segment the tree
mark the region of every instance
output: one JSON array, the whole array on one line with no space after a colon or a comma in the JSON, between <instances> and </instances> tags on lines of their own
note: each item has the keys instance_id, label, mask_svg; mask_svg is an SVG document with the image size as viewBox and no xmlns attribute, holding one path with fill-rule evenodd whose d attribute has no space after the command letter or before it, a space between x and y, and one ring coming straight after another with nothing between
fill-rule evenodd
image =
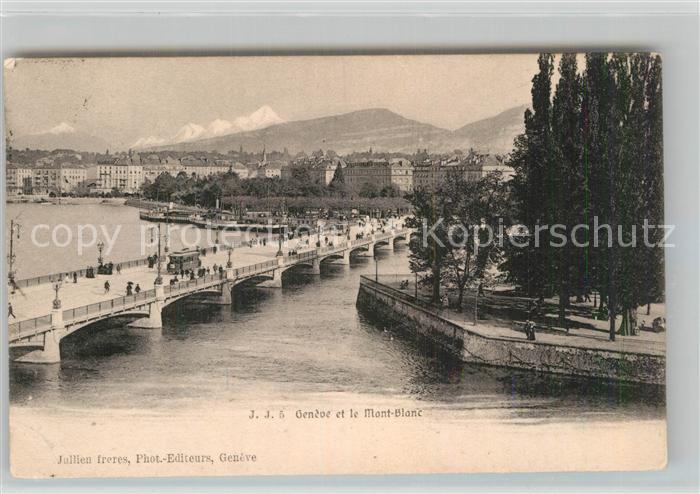
<instances>
[{"instance_id":1,"label":"tree","mask_svg":"<svg viewBox=\"0 0 700 494\"><path fill-rule=\"evenodd\" d=\"M385 185L379 192L379 196L382 197L399 197L401 194L401 190L400 192L399 188L394 185Z\"/></svg>"},{"instance_id":2,"label":"tree","mask_svg":"<svg viewBox=\"0 0 700 494\"><path fill-rule=\"evenodd\" d=\"M525 131L515 139L513 152L508 163L516 171L512 181L512 221L525 227L520 235L515 236L518 246L511 242L507 244L508 254L502 267L509 273L509 278L523 288L528 296L536 296L543 297L551 292L553 281L549 237L545 234L540 236L539 245L535 242L535 234L538 226L551 224L554 208L554 197L556 190L556 176L552 167L551 116L551 80L553 73L553 55L544 52L538 57L539 72L532 78L532 110L526 109L524 116Z\"/></svg>"},{"instance_id":3,"label":"tree","mask_svg":"<svg viewBox=\"0 0 700 494\"><path fill-rule=\"evenodd\" d=\"M571 232L575 226L583 221L583 213L582 186L584 180L582 167L580 167L581 148L580 131L580 114L581 102L580 79L577 73L576 54L568 53L561 56L559 67L560 78L555 91L552 114L552 160L549 167L550 184L555 188L549 192L553 198L551 206L550 217L554 224L565 225L567 232ZM582 293L582 279L577 279L581 269L573 264L580 258L574 250L571 242L567 241L563 245L554 247L555 255L551 257L553 261L557 279L559 310L559 326L567 327L566 315L572 284L576 285Z\"/></svg>"},{"instance_id":4,"label":"tree","mask_svg":"<svg viewBox=\"0 0 700 494\"><path fill-rule=\"evenodd\" d=\"M586 67L582 80L582 122L583 204L584 223L593 231L597 219L597 224L610 224L610 208L609 151L608 147L611 97L613 82L606 53L591 53L586 55ZM609 262L610 250L607 246L611 240L606 229L601 229L599 233L598 245L591 244L588 234L589 246L583 250L584 274L584 283L587 289L596 288L600 295L600 310L602 315L608 302L609 284Z\"/></svg>"},{"instance_id":5,"label":"tree","mask_svg":"<svg viewBox=\"0 0 700 494\"><path fill-rule=\"evenodd\" d=\"M406 224L409 228L415 229L415 234L411 236L409 243L409 263L411 271L415 273L425 273L421 281L432 284L432 301L437 305L440 301L440 288L442 280L441 265L446 251L445 247L448 243L448 229L443 219L448 205L446 196L442 193L442 189L438 188L435 192L419 187L407 197L413 208L413 215L407 219Z\"/></svg>"},{"instance_id":6,"label":"tree","mask_svg":"<svg viewBox=\"0 0 700 494\"><path fill-rule=\"evenodd\" d=\"M375 198L379 196L379 191L377 185L373 182L364 182L360 188L359 195L360 197L369 198Z\"/></svg>"},{"instance_id":7,"label":"tree","mask_svg":"<svg viewBox=\"0 0 700 494\"><path fill-rule=\"evenodd\" d=\"M450 241L446 247L442 262L443 279L455 286L458 291L457 307L461 310L463 303L465 289L469 284L480 283L488 269L498 264L501 253L501 243L498 238L499 222L503 215L503 210L507 203L505 186L500 172L494 172L476 181L468 182L458 175L449 179L444 191L451 206L445 219L448 223L448 233Z\"/></svg>"},{"instance_id":8,"label":"tree","mask_svg":"<svg viewBox=\"0 0 700 494\"><path fill-rule=\"evenodd\" d=\"M432 301L439 304L441 286L456 287L458 294L457 307L461 309L466 287L484 277L487 270L499 262L502 243L498 240L499 222L507 205L507 187L503 182L500 172L495 172L475 181L468 181L459 173L449 174L436 192L420 188L408 196L414 210L414 217L409 220L408 226L416 229L416 234L412 236L410 243L410 265L413 272L424 273L424 281L432 284Z\"/></svg>"},{"instance_id":9,"label":"tree","mask_svg":"<svg viewBox=\"0 0 700 494\"><path fill-rule=\"evenodd\" d=\"M539 57L540 71L533 79L532 108L524 113L525 132L516 138L509 162L516 172L512 180L512 219L525 225L531 236L533 225L561 223L572 236L574 225L588 227L575 239L585 247L572 246L570 235L562 248L552 249L549 237L540 238L540 247L508 247L503 265L510 277L530 295L550 293L556 283L559 300L559 323L566 325L566 307L571 293L580 296L595 288L600 294L601 313L606 307L609 320L609 339L614 340L617 332L616 319L621 315L620 334L635 333L637 307L663 298L663 253L658 246L641 245L645 225L663 225L661 59L646 53L612 54L586 54L586 68L578 75L575 55L563 54L559 64L559 80L550 107L551 58L545 54ZM661 229L644 232L644 240L654 244L661 240Z\"/></svg>"},{"instance_id":10,"label":"tree","mask_svg":"<svg viewBox=\"0 0 700 494\"><path fill-rule=\"evenodd\" d=\"M662 62L660 56L656 55L650 58L650 64L645 91L646 110L643 123L644 129L643 141L644 145L643 162L643 182L642 187L645 192L642 197L641 215L652 225L660 225L664 223L663 178L663 130L662 115L663 111L662 98ZM647 314L649 314L649 303L663 300L664 294L664 266L663 262L664 254L663 250L658 244L662 241L663 231L657 227L650 231L648 246L645 242L642 260L645 267L643 272L640 303L647 305Z\"/></svg>"},{"instance_id":11,"label":"tree","mask_svg":"<svg viewBox=\"0 0 700 494\"><path fill-rule=\"evenodd\" d=\"M341 164L339 163L336 168L332 179L329 184L329 188L332 193L345 197L348 195L348 188L345 182L343 169Z\"/></svg>"}]
</instances>

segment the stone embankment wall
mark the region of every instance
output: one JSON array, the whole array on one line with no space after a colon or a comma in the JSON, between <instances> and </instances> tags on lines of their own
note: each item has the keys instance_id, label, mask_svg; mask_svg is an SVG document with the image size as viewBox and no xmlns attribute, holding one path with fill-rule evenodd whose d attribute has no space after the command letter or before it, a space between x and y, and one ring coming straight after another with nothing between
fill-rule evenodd
<instances>
[{"instance_id":1,"label":"stone embankment wall","mask_svg":"<svg viewBox=\"0 0 700 494\"><path fill-rule=\"evenodd\" d=\"M471 331L441 317L427 307L418 304L409 297L370 279L362 277L357 300L358 308L374 317L399 325L428 339L438 346L466 362L532 370L562 374L614 379L624 381L657 384L665 384L665 358L657 355L614 351L558 345L485 336Z\"/></svg>"}]
</instances>

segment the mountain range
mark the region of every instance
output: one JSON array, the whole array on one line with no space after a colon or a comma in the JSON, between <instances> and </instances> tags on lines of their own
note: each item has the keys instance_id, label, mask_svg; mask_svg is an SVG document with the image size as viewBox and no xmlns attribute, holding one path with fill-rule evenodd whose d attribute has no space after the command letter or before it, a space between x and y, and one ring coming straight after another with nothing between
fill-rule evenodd
<instances>
[{"instance_id":1,"label":"mountain range","mask_svg":"<svg viewBox=\"0 0 700 494\"><path fill-rule=\"evenodd\" d=\"M286 122L268 106L264 105L249 115L237 117L231 121L223 119L216 119L209 123L206 127L195 123L189 123L180 128L178 132L170 139L154 136L139 138L131 147L135 149L142 149L194 141L214 137L259 129Z\"/></svg>"},{"instance_id":2,"label":"mountain range","mask_svg":"<svg viewBox=\"0 0 700 494\"><path fill-rule=\"evenodd\" d=\"M473 122L455 130L449 130L407 118L384 108L366 109L338 115L286 122L266 105L248 115L229 120L217 119L205 126L194 123L185 124L172 138L149 136L140 138L130 147L142 150L205 151L227 152L241 148L251 151L287 149L291 153L330 149L340 154L369 150L410 153L426 148L431 152L448 152L473 148L481 152L506 153L511 151L514 138L523 131L523 114L525 106L514 107L488 118ZM105 140L77 130L66 123L62 123L44 133L11 138L11 145L16 148L47 149L73 149L79 151L103 151L109 147Z\"/></svg>"},{"instance_id":3,"label":"mountain range","mask_svg":"<svg viewBox=\"0 0 700 494\"><path fill-rule=\"evenodd\" d=\"M497 153L510 153L515 136L522 132L525 106L517 106L491 117L468 124L454 131L409 119L383 108L367 109L344 114L305 120L285 122L250 131L246 131L166 145L149 147L154 150L199 151L215 151L223 153L241 148L248 150L282 150L286 147L291 154L301 151L309 152L319 149L331 149L341 154L371 149L377 151L404 152L411 153L422 147L435 152L449 152L453 150L473 148L482 152Z\"/></svg>"}]
</instances>

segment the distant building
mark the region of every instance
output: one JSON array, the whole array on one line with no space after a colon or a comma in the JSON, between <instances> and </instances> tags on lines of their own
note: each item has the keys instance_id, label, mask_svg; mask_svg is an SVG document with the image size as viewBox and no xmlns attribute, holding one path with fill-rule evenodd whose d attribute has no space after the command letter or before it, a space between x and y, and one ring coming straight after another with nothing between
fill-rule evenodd
<instances>
[{"instance_id":1,"label":"distant building","mask_svg":"<svg viewBox=\"0 0 700 494\"><path fill-rule=\"evenodd\" d=\"M346 164L342 159L338 158L330 159L326 158L312 166L311 171L312 177L314 181L328 186L332 180L338 167L344 168Z\"/></svg>"},{"instance_id":2,"label":"distant building","mask_svg":"<svg viewBox=\"0 0 700 494\"><path fill-rule=\"evenodd\" d=\"M58 195L73 192L76 187L86 181L87 173L85 166L66 163L59 165L42 162L41 166L32 168L25 166L20 166L9 164L6 171L6 183L8 195L14 196L23 195Z\"/></svg>"},{"instance_id":3,"label":"distant building","mask_svg":"<svg viewBox=\"0 0 700 494\"><path fill-rule=\"evenodd\" d=\"M511 167L505 164L504 160L500 158L493 155L488 155L482 167L482 175L484 176L489 173L496 172L500 172L502 175L502 180L507 181L511 179L515 173L515 170Z\"/></svg>"},{"instance_id":4,"label":"distant building","mask_svg":"<svg viewBox=\"0 0 700 494\"><path fill-rule=\"evenodd\" d=\"M140 163L136 162L130 157L124 158L109 158L99 161L97 165L97 187L92 191L105 193L116 189L123 193L137 193L144 180L143 167Z\"/></svg>"},{"instance_id":5,"label":"distant building","mask_svg":"<svg viewBox=\"0 0 700 494\"><path fill-rule=\"evenodd\" d=\"M350 188L357 191L361 190L366 184L373 184L378 190L391 185L391 166L386 160L380 159L378 160L371 160L356 162L350 162L343 170L345 184Z\"/></svg>"},{"instance_id":6,"label":"distant building","mask_svg":"<svg viewBox=\"0 0 700 494\"><path fill-rule=\"evenodd\" d=\"M407 193L413 191L413 174L414 168L412 163L410 160L403 158L396 158L391 160L390 159L391 175L391 184L397 188L403 193Z\"/></svg>"},{"instance_id":7,"label":"distant building","mask_svg":"<svg viewBox=\"0 0 700 494\"><path fill-rule=\"evenodd\" d=\"M30 168L12 164L7 164L6 173L6 188L8 196L31 195L33 192L33 170Z\"/></svg>"},{"instance_id":8,"label":"distant building","mask_svg":"<svg viewBox=\"0 0 700 494\"><path fill-rule=\"evenodd\" d=\"M231 165L231 167L232 171L237 174L240 179L245 179L249 178L250 173L248 168L240 162L236 162Z\"/></svg>"},{"instance_id":9,"label":"distant building","mask_svg":"<svg viewBox=\"0 0 700 494\"><path fill-rule=\"evenodd\" d=\"M282 167L278 165L268 164L263 168L264 170L264 176L267 178L280 178L282 175Z\"/></svg>"},{"instance_id":10,"label":"distant building","mask_svg":"<svg viewBox=\"0 0 700 494\"><path fill-rule=\"evenodd\" d=\"M413 183L416 188L425 188L430 189L439 186L451 174L457 174L467 181L475 181L485 176L490 172L499 171L503 173L503 179L507 180L513 175L513 170L496 157L491 155L483 155L475 153L471 153L465 157L454 157L448 160L439 160L424 162L414 167L413 176Z\"/></svg>"},{"instance_id":11,"label":"distant building","mask_svg":"<svg viewBox=\"0 0 700 494\"><path fill-rule=\"evenodd\" d=\"M202 178L214 175L226 173L231 169L231 162L227 160L217 160L211 161L205 157L201 158L185 157L180 160L180 162L182 169L189 177Z\"/></svg>"}]
</instances>

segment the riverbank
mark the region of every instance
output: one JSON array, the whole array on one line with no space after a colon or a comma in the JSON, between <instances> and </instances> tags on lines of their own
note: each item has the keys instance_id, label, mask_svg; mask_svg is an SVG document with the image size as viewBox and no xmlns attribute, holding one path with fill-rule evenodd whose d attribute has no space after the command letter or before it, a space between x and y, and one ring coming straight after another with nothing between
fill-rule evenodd
<instances>
[{"instance_id":1,"label":"riverbank","mask_svg":"<svg viewBox=\"0 0 700 494\"><path fill-rule=\"evenodd\" d=\"M84 197L61 197L61 198L45 196L20 196L18 197L11 197L7 198L6 203L11 204L32 204L55 205L81 205L94 204L117 205L124 205L129 201L125 198Z\"/></svg>"},{"instance_id":2,"label":"riverbank","mask_svg":"<svg viewBox=\"0 0 700 494\"><path fill-rule=\"evenodd\" d=\"M592 330L578 329L562 334L538 332L536 341L529 341L522 331L485 324L472 325L449 311L440 312L407 294L364 276L361 280L356 304L360 309L377 317L403 326L408 330L419 333L446 351L466 362L570 375L613 379L621 381L665 385L665 345L662 341L645 339L641 337L618 337L615 342L608 341L605 335Z\"/></svg>"}]
</instances>

